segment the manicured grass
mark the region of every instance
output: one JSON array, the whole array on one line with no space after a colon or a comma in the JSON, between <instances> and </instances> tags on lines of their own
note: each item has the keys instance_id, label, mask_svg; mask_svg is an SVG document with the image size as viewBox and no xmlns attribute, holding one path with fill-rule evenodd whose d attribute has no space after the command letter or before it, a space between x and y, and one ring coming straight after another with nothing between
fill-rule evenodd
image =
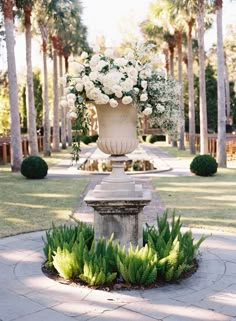
<instances>
[{"instance_id":1,"label":"manicured grass","mask_svg":"<svg viewBox=\"0 0 236 321\"><path fill-rule=\"evenodd\" d=\"M236 169L219 169L216 175L211 177L190 176L184 177L159 177L152 180L156 191L158 192L165 207L172 209L176 209L176 213L181 215L183 224L192 227L200 227L214 229L236 233Z\"/></svg>"},{"instance_id":2,"label":"manicured grass","mask_svg":"<svg viewBox=\"0 0 236 321\"><path fill-rule=\"evenodd\" d=\"M0 167L0 237L18 234L19 233L45 229L51 228L52 224L59 225L64 223L69 220L69 215L73 212L88 181L86 178L47 178L39 180L32 180L24 178L20 173L15 174L11 173L9 165ZM52 156L49 161L45 159L50 166L60 160L67 153L57 153Z\"/></svg>"}]
</instances>

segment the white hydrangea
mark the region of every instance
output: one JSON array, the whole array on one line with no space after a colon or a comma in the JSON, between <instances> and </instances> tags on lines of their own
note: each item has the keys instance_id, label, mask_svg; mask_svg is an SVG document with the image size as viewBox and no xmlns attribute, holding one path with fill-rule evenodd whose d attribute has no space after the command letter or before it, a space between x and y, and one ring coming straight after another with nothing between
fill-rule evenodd
<instances>
[{"instance_id":1,"label":"white hydrangea","mask_svg":"<svg viewBox=\"0 0 236 321\"><path fill-rule=\"evenodd\" d=\"M141 93L140 100L142 102L144 102L148 100L148 96L147 93L143 93L142 95Z\"/></svg>"},{"instance_id":2,"label":"white hydrangea","mask_svg":"<svg viewBox=\"0 0 236 321\"><path fill-rule=\"evenodd\" d=\"M144 115L148 116L152 114L152 108L150 107L146 107L143 112Z\"/></svg>"}]
</instances>

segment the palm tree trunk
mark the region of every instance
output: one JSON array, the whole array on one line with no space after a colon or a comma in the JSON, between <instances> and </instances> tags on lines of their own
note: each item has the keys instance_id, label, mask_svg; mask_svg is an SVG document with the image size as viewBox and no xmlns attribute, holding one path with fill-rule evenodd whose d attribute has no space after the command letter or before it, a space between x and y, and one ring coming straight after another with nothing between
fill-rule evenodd
<instances>
[{"instance_id":1,"label":"palm tree trunk","mask_svg":"<svg viewBox=\"0 0 236 321\"><path fill-rule=\"evenodd\" d=\"M222 21L222 0L215 0L216 11L217 27L217 85L218 107L218 128L217 151L217 159L219 167L226 167L227 160L226 159L226 125L225 102L225 98L224 75L224 57L223 44Z\"/></svg>"},{"instance_id":2,"label":"palm tree trunk","mask_svg":"<svg viewBox=\"0 0 236 321\"><path fill-rule=\"evenodd\" d=\"M177 31L176 30L175 34L177 46L178 56L178 79L180 86L180 93L179 97L180 103L180 113L182 117L180 118L182 118L179 124L179 150L185 150L184 139L184 130L185 126L184 117L183 95L182 86L183 82L182 77L182 59L183 61L182 53L182 36L181 32Z\"/></svg>"},{"instance_id":3,"label":"palm tree trunk","mask_svg":"<svg viewBox=\"0 0 236 321\"><path fill-rule=\"evenodd\" d=\"M48 93L48 79L47 60L47 44L46 40L43 39L43 80L44 78L43 85L43 98L44 106L43 117L44 137L44 146L43 150L44 156L50 156L51 154L51 149L50 144L51 146L50 135L50 129L49 112Z\"/></svg>"},{"instance_id":4,"label":"palm tree trunk","mask_svg":"<svg viewBox=\"0 0 236 321\"><path fill-rule=\"evenodd\" d=\"M188 100L189 106L189 146L190 152L191 154L195 154L195 117L194 96L194 87L193 66L193 62L192 41L192 28L193 22L192 20L188 22L187 45L188 51L187 49L188 62L187 66L188 82L188 90L189 102Z\"/></svg>"},{"instance_id":5,"label":"palm tree trunk","mask_svg":"<svg viewBox=\"0 0 236 321\"><path fill-rule=\"evenodd\" d=\"M68 108L65 113L66 115L66 132L68 144L70 147L72 144L72 129L71 118L69 117L67 117L67 113L69 112ZM69 66L68 59L69 58L66 54L64 57L65 65L65 72L68 73Z\"/></svg>"},{"instance_id":6,"label":"palm tree trunk","mask_svg":"<svg viewBox=\"0 0 236 321\"><path fill-rule=\"evenodd\" d=\"M226 60L226 58L224 55L225 63L225 67L224 71L225 71L224 75L225 83L225 94L226 110L226 123L229 124L230 124L230 114L231 110L230 103L230 88L229 79L228 68Z\"/></svg>"},{"instance_id":7,"label":"palm tree trunk","mask_svg":"<svg viewBox=\"0 0 236 321\"><path fill-rule=\"evenodd\" d=\"M61 131L61 137L62 149L66 149L67 148L66 143L66 136L65 119L65 112L64 107L61 106L60 109L60 113ZM59 57L59 74L61 78L63 75L62 57L62 54L60 54ZM64 92L63 86L64 85L60 84L60 97L64 96L63 95L63 90Z\"/></svg>"},{"instance_id":8,"label":"palm tree trunk","mask_svg":"<svg viewBox=\"0 0 236 321\"><path fill-rule=\"evenodd\" d=\"M54 94L53 101L53 144L52 148L54 152L58 152L60 151L60 147L59 128L59 110L58 103L59 105L58 96L58 76L57 57L57 39L53 37L53 96Z\"/></svg>"},{"instance_id":9,"label":"palm tree trunk","mask_svg":"<svg viewBox=\"0 0 236 321\"><path fill-rule=\"evenodd\" d=\"M10 106L11 124L11 168L13 172L17 172L21 170L22 154L22 148L20 126L20 122L18 102L18 89L16 68L14 47L15 43L14 34L13 11L13 2L6 0L2 0L2 6L4 18L5 32L6 36L7 58L8 69L9 89Z\"/></svg>"},{"instance_id":10,"label":"palm tree trunk","mask_svg":"<svg viewBox=\"0 0 236 321\"><path fill-rule=\"evenodd\" d=\"M204 39L204 0L198 0L198 6L199 4L197 19L197 27L198 39L199 67L199 79L200 103L199 101L200 107L200 154L207 154L208 152L208 138L207 117L206 96L205 73L205 62Z\"/></svg>"},{"instance_id":11,"label":"palm tree trunk","mask_svg":"<svg viewBox=\"0 0 236 321\"><path fill-rule=\"evenodd\" d=\"M29 6L24 7L25 28L26 50L26 55L27 77L27 84L26 89L27 97L27 125L28 129L29 151L30 155L38 155L38 143L37 139L36 120L36 113L34 100L33 79L32 65L31 50L32 46L31 45L31 13L33 7Z\"/></svg>"}]
</instances>

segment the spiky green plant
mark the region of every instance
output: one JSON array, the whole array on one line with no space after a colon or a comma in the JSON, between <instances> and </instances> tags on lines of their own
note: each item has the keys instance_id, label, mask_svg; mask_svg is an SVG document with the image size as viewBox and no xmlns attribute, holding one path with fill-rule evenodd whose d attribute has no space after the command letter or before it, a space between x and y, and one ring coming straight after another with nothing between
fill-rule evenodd
<instances>
[{"instance_id":1,"label":"spiky green plant","mask_svg":"<svg viewBox=\"0 0 236 321\"><path fill-rule=\"evenodd\" d=\"M105 284L109 284L113 282L117 275L115 261L117 246L113 244L113 235L108 241L104 238L101 238L97 243L93 242L93 244L90 250L85 247L84 254L84 264L83 273L80 274L80 279L86 283L91 286L99 286Z\"/></svg>"},{"instance_id":2,"label":"spiky green plant","mask_svg":"<svg viewBox=\"0 0 236 321\"><path fill-rule=\"evenodd\" d=\"M146 244L145 247L141 248L138 247L134 248L131 243L127 253L124 247L123 249L119 248L117 255L117 266L120 273L125 281L130 284L137 285L148 285L152 283L156 280L157 276L157 267L156 269L157 262L157 256L153 249Z\"/></svg>"},{"instance_id":3,"label":"spiky green plant","mask_svg":"<svg viewBox=\"0 0 236 321\"><path fill-rule=\"evenodd\" d=\"M190 230L182 234L181 229L182 225L180 221L180 215L177 219L175 216L175 211L173 211L171 223L168 222L168 211L166 210L161 218L157 217L157 226L150 226L146 223L146 227L144 230L144 243L148 244L151 248L155 250L158 258L157 267L158 274L168 281L179 278L183 272L191 268L198 249L201 244L207 237L203 236L195 243Z\"/></svg>"},{"instance_id":4,"label":"spiky green plant","mask_svg":"<svg viewBox=\"0 0 236 321\"><path fill-rule=\"evenodd\" d=\"M50 228L46 233L46 237L43 239L44 245L43 249L46 260L46 265L49 269L53 267L53 253L57 251L58 248L63 249L65 244L67 244L67 248L70 253L75 243L79 243L79 236L82 231L84 240L86 245L90 248L94 237L94 231L93 227L89 225L82 222L77 221L77 225L70 225L72 226L65 225L56 227L53 223L51 230Z\"/></svg>"}]
</instances>

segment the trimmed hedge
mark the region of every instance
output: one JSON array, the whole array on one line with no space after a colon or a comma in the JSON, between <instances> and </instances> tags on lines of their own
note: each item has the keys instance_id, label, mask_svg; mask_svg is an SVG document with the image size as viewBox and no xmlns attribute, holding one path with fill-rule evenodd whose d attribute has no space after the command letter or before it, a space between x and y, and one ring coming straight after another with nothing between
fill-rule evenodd
<instances>
[{"instance_id":1,"label":"trimmed hedge","mask_svg":"<svg viewBox=\"0 0 236 321\"><path fill-rule=\"evenodd\" d=\"M42 179L47 175L48 167L47 163L40 157L38 156L28 156L28 157L24 159L21 165L21 174L27 178L32 179Z\"/></svg>"},{"instance_id":2,"label":"trimmed hedge","mask_svg":"<svg viewBox=\"0 0 236 321\"><path fill-rule=\"evenodd\" d=\"M218 164L215 159L211 155L205 154L203 155L197 155L192 161L190 165L190 171L195 174L199 176L211 176L213 175L217 172Z\"/></svg>"}]
</instances>

